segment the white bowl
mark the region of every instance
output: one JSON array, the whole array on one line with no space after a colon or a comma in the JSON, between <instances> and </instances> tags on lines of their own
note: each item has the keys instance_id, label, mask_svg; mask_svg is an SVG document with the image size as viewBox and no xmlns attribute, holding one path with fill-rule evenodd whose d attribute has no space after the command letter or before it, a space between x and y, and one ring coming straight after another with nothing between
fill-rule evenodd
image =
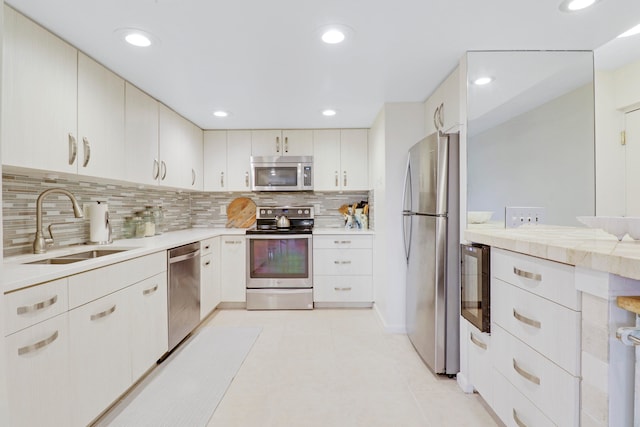
<instances>
[{"instance_id":1,"label":"white bowl","mask_svg":"<svg viewBox=\"0 0 640 427\"><path fill-rule=\"evenodd\" d=\"M640 240L640 217L626 217L627 223L627 231L630 237L635 240Z\"/></svg>"},{"instance_id":2,"label":"white bowl","mask_svg":"<svg viewBox=\"0 0 640 427\"><path fill-rule=\"evenodd\" d=\"M468 223L475 224L479 224L488 222L491 218L494 212L490 211L468 211L467 214L468 219Z\"/></svg>"},{"instance_id":3,"label":"white bowl","mask_svg":"<svg viewBox=\"0 0 640 427\"><path fill-rule=\"evenodd\" d=\"M610 234L614 235L620 242L628 231L628 218L624 217L608 216L593 217L583 216L576 217L578 221L586 225L590 228L599 228Z\"/></svg>"}]
</instances>

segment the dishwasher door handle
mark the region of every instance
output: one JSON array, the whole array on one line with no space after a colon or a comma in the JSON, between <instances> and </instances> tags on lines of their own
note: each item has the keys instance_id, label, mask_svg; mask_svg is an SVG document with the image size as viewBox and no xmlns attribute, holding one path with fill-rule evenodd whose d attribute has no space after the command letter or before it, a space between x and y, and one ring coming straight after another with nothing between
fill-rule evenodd
<instances>
[{"instance_id":1,"label":"dishwasher door handle","mask_svg":"<svg viewBox=\"0 0 640 427\"><path fill-rule=\"evenodd\" d=\"M197 257L200 253L200 249L195 251L191 252L184 255L178 256L177 257L169 258L169 264L173 264L174 263L179 262Z\"/></svg>"}]
</instances>

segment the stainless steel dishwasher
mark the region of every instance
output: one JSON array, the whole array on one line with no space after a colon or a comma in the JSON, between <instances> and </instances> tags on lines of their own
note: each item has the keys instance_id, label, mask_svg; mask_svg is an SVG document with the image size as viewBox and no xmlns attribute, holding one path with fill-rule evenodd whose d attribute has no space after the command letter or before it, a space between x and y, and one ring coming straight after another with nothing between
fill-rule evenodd
<instances>
[{"instance_id":1,"label":"stainless steel dishwasher","mask_svg":"<svg viewBox=\"0 0 640 427\"><path fill-rule=\"evenodd\" d=\"M200 320L200 270L199 265L200 243L197 242L171 249L167 252L168 260L168 339L170 351L184 339L198 324Z\"/></svg>"}]
</instances>

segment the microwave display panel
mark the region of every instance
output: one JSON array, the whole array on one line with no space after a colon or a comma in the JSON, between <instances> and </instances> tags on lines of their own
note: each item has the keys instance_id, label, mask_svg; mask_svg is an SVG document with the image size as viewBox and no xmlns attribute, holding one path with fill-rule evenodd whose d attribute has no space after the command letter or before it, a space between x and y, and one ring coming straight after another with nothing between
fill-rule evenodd
<instances>
[{"instance_id":1,"label":"microwave display panel","mask_svg":"<svg viewBox=\"0 0 640 427\"><path fill-rule=\"evenodd\" d=\"M277 166L273 167L254 167L255 175L255 185L261 187L267 187L271 186L276 187L294 187L298 186L298 175L297 166Z\"/></svg>"}]
</instances>

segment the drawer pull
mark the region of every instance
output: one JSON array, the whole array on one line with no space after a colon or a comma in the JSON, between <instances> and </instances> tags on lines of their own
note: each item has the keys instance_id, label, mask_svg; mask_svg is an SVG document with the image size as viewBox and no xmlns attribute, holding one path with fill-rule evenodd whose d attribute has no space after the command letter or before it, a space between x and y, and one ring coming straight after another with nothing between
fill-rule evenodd
<instances>
[{"instance_id":1,"label":"drawer pull","mask_svg":"<svg viewBox=\"0 0 640 427\"><path fill-rule=\"evenodd\" d=\"M533 383L537 385L540 385L540 378L530 373L523 369L518 365L514 357L513 362L513 367L516 372L524 378Z\"/></svg>"},{"instance_id":2,"label":"drawer pull","mask_svg":"<svg viewBox=\"0 0 640 427\"><path fill-rule=\"evenodd\" d=\"M58 299L57 294L51 298L45 301L40 302L30 306L22 306L17 308L17 314L20 315L37 311L43 309L56 303Z\"/></svg>"},{"instance_id":3,"label":"drawer pull","mask_svg":"<svg viewBox=\"0 0 640 427\"><path fill-rule=\"evenodd\" d=\"M475 337L473 333L470 333L470 340L477 346L484 350L487 350L487 345L483 342L477 338Z\"/></svg>"},{"instance_id":4,"label":"drawer pull","mask_svg":"<svg viewBox=\"0 0 640 427\"><path fill-rule=\"evenodd\" d=\"M51 336L43 340L27 346L18 349L18 355L22 355L30 353L45 347L55 341L58 337L58 331L55 331Z\"/></svg>"},{"instance_id":5,"label":"drawer pull","mask_svg":"<svg viewBox=\"0 0 640 427\"><path fill-rule=\"evenodd\" d=\"M527 426L519 417L515 409L513 409L512 414L515 422L518 427L527 427Z\"/></svg>"},{"instance_id":6,"label":"drawer pull","mask_svg":"<svg viewBox=\"0 0 640 427\"><path fill-rule=\"evenodd\" d=\"M335 262L334 260L334 264L344 265L351 264L351 261L340 261L336 260Z\"/></svg>"},{"instance_id":7,"label":"drawer pull","mask_svg":"<svg viewBox=\"0 0 640 427\"><path fill-rule=\"evenodd\" d=\"M349 240L344 240L340 241L336 240L335 239L334 244L351 244L351 241Z\"/></svg>"},{"instance_id":8,"label":"drawer pull","mask_svg":"<svg viewBox=\"0 0 640 427\"><path fill-rule=\"evenodd\" d=\"M116 309L116 305L114 305L109 309L104 311L96 314L91 315L90 318L91 321L97 320L101 318L103 318L113 313Z\"/></svg>"},{"instance_id":9,"label":"drawer pull","mask_svg":"<svg viewBox=\"0 0 640 427\"><path fill-rule=\"evenodd\" d=\"M542 275L537 273L532 273L527 271L521 270L515 267L513 267L513 273L517 275L525 278L530 279L537 281L542 281Z\"/></svg>"},{"instance_id":10,"label":"drawer pull","mask_svg":"<svg viewBox=\"0 0 640 427\"><path fill-rule=\"evenodd\" d=\"M210 245L207 245L203 248L206 250L210 249Z\"/></svg>"},{"instance_id":11,"label":"drawer pull","mask_svg":"<svg viewBox=\"0 0 640 427\"><path fill-rule=\"evenodd\" d=\"M225 241L225 244L241 244L241 242L239 241Z\"/></svg>"},{"instance_id":12,"label":"drawer pull","mask_svg":"<svg viewBox=\"0 0 640 427\"><path fill-rule=\"evenodd\" d=\"M157 291L158 287L158 285L156 285L148 289L143 290L143 295L148 295Z\"/></svg>"},{"instance_id":13,"label":"drawer pull","mask_svg":"<svg viewBox=\"0 0 640 427\"><path fill-rule=\"evenodd\" d=\"M203 263L203 266L206 267L210 265L211 263L211 261L207 261Z\"/></svg>"},{"instance_id":14,"label":"drawer pull","mask_svg":"<svg viewBox=\"0 0 640 427\"><path fill-rule=\"evenodd\" d=\"M526 324L536 328L539 329L541 328L541 322L539 321L534 320L520 314L514 309L513 310L513 317L515 318L519 321Z\"/></svg>"},{"instance_id":15,"label":"drawer pull","mask_svg":"<svg viewBox=\"0 0 640 427\"><path fill-rule=\"evenodd\" d=\"M334 287L334 290L337 291L349 291L353 289L350 287Z\"/></svg>"}]
</instances>

